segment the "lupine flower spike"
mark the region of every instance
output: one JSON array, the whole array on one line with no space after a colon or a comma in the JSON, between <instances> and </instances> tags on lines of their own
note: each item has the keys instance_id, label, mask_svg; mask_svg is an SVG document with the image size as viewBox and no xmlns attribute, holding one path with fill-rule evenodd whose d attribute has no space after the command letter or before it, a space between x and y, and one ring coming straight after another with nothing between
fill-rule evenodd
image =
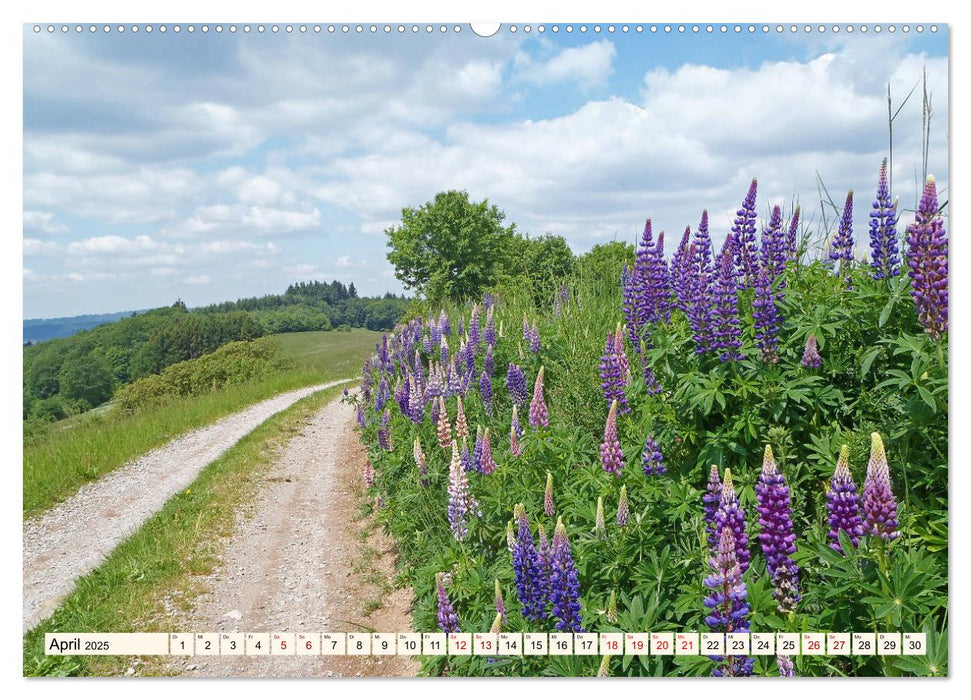
<instances>
[{"instance_id":1,"label":"lupine flower spike","mask_svg":"<svg viewBox=\"0 0 971 700\"><path fill-rule=\"evenodd\" d=\"M606 539L606 529L605 522L603 498L602 496L598 496L595 520L595 527L594 532L597 537L601 539Z\"/></svg>"},{"instance_id":2,"label":"lupine flower spike","mask_svg":"<svg viewBox=\"0 0 971 700\"><path fill-rule=\"evenodd\" d=\"M550 601L552 605L552 615L556 619L555 628L561 631L582 632L580 613L578 573L574 563L566 529L561 516L557 522L552 543L550 566Z\"/></svg>"},{"instance_id":3,"label":"lupine flower spike","mask_svg":"<svg viewBox=\"0 0 971 700\"><path fill-rule=\"evenodd\" d=\"M849 270L854 258L854 242L852 230L853 218L853 192L851 189L847 196L840 224L836 235L833 239L829 257L837 266L837 272L848 286L851 286L849 274Z\"/></svg>"},{"instance_id":4,"label":"lupine flower spike","mask_svg":"<svg viewBox=\"0 0 971 700\"><path fill-rule=\"evenodd\" d=\"M749 631L747 592L745 584L742 579L742 572L736 557L737 547L731 526L725 525L721 531L717 550L710 560L712 574L704 580L704 584L711 592L704 600L705 605L710 611L704 620L710 631L722 633L744 633ZM711 659L722 663L712 671L714 676L751 676L754 659L746 656L712 656ZM726 477L726 484L730 480Z\"/></svg>"},{"instance_id":5,"label":"lupine flower spike","mask_svg":"<svg viewBox=\"0 0 971 700\"><path fill-rule=\"evenodd\" d=\"M510 361L507 373L507 388L511 399L515 405L525 408L529 398L525 378L522 369Z\"/></svg>"},{"instance_id":6,"label":"lupine flower spike","mask_svg":"<svg viewBox=\"0 0 971 700\"><path fill-rule=\"evenodd\" d=\"M502 593L502 589L498 578L494 580L495 604L496 610L502 621L505 621L506 617L506 608Z\"/></svg>"},{"instance_id":7,"label":"lupine flower spike","mask_svg":"<svg viewBox=\"0 0 971 700\"><path fill-rule=\"evenodd\" d=\"M900 275L900 266L899 245L896 227L897 223L897 202L892 200L888 186L887 159L885 158L881 165L876 197L873 203L870 215L870 245L872 253L871 267L873 279L883 279Z\"/></svg>"},{"instance_id":8,"label":"lupine flower spike","mask_svg":"<svg viewBox=\"0 0 971 700\"><path fill-rule=\"evenodd\" d=\"M444 400L440 396L438 401L439 407L439 413L437 429L437 435L439 444L442 449L449 449L453 441L449 418Z\"/></svg>"},{"instance_id":9,"label":"lupine flower spike","mask_svg":"<svg viewBox=\"0 0 971 700\"><path fill-rule=\"evenodd\" d=\"M615 624L618 619L617 600L616 591L612 590L609 597L606 612L606 618L608 623Z\"/></svg>"},{"instance_id":10,"label":"lupine flower spike","mask_svg":"<svg viewBox=\"0 0 971 700\"><path fill-rule=\"evenodd\" d=\"M716 532L720 532L726 527L730 527L733 535L732 540L736 548L736 558L742 574L749 568L750 555L745 527L745 511L740 507L738 498L736 494L730 469L726 469L723 485L720 504L714 516Z\"/></svg>"},{"instance_id":11,"label":"lupine flower spike","mask_svg":"<svg viewBox=\"0 0 971 700\"><path fill-rule=\"evenodd\" d=\"M934 341L938 341L948 329L948 241L942 218L939 213L935 178L929 175L925 185L914 223L907 228L907 263L912 283L911 293L920 323Z\"/></svg>"},{"instance_id":12,"label":"lupine flower spike","mask_svg":"<svg viewBox=\"0 0 971 700\"><path fill-rule=\"evenodd\" d=\"M482 473L488 475L493 473L497 467L492 455L490 440L490 429L486 428L484 432L482 444L482 451L480 459L480 469Z\"/></svg>"},{"instance_id":13,"label":"lupine flower spike","mask_svg":"<svg viewBox=\"0 0 971 700\"><path fill-rule=\"evenodd\" d=\"M420 480L423 486L428 486L427 473L427 466L426 459L421 446L419 438L416 436L414 444L413 452L416 465L419 469Z\"/></svg>"},{"instance_id":14,"label":"lupine flower spike","mask_svg":"<svg viewBox=\"0 0 971 700\"><path fill-rule=\"evenodd\" d=\"M710 469L710 475L706 491L702 498L704 510L704 518L708 544L709 548L713 550L717 547L719 536L715 526L715 516L721 501L721 496L723 488L719 473L718 466L713 464Z\"/></svg>"},{"instance_id":15,"label":"lupine flower spike","mask_svg":"<svg viewBox=\"0 0 971 700\"><path fill-rule=\"evenodd\" d=\"M643 471L647 476L667 474L663 456L660 450L657 442L653 435L649 435L645 442L642 454Z\"/></svg>"},{"instance_id":16,"label":"lupine flower spike","mask_svg":"<svg viewBox=\"0 0 971 700\"><path fill-rule=\"evenodd\" d=\"M533 395L529 411L529 423L534 429L540 427L548 427L549 423L548 414L543 391L543 383L544 367L541 366L535 382Z\"/></svg>"},{"instance_id":17,"label":"lupine flower spike","mask_svg":"<svg viewBox=\"0 0 971 700\"><path fill-rule=\"evenodd\" d=\"M777 663L780 677L795 677L795 669L791 657L786 655L777 655Z\"/></svg>"},{"instance_id":18,"label":"lupine flower spike","mask_svg":"<svg viewBox=\"0 0 971 700\"><path fill-rule=\"evenodd\" d=\"M600 665L598 668L597 677L611 677L610 669L611 655L603 655Z\"/></svg>"},{"instance_id":19,"label":"lupine flower spike","mask_svg":"<svg viewBox=\"0 0 971 700\"><path fill-rule=\"evenodd\" d=\"M486 415L491 418L492 417L493 399L493 395L491 379L484 369L480 376L479 382L480 394L482 400Z\"/></svg>"},{"instance_id":20,"label":"lupine flower spike","mask_svg":"<svg viewBox=\"0 0 971 700\"><path fill-rule=\"evenodd\" d=\"M818 351L818 346L815 334L810 333L807 338L801 362L802 366L808 368L817 368L821 367L822 361Z\"/></svg>"},{"instance_id":21,"label":"lupine flower spike","mask_svg":"<svg viewBox=\"0 0 971 700\"><path fill-rule=\"evenodd\" d=\"M466 474L460 459L457 444L452 442L452 456L450 467L448 489L449 500L448 505L448 519L451 532L457 541L463 541L467 533L466 518L470 497Z\"/></svg>"},{"instance_id":22,"label":"lupine flower spike","mask_svg":"<svg viewBox=\"0 0 971 700\"><path fill-rule=\"evenodd\" d=\"M619 527L623 527L627 524L630 514L627 489L626 485L622 485L618 503L616 522Z\"/></svg>"},{"instance_id":23,"label":"lupine flower spike","mask_svg":"<svg viewBox=\"0 0 971 700\"><path fill-rule=\"evenodd\" d=\"M514 404L509 438L510 442L510 451L513 457L520 457L522 450L521 446L519 443L519 438L522 431L519 424L518 413L518 406Z\"/></svg>"},{"instance_id":24,"label":"lupine flower spike","mask_svg":"<svg viewBox=\"0 0 971 700\"><path fill-rule=\"evenodd\" d=\"M500 614L498 612L489 630L490 634L498 634L502 631L503 618L504 617Z\"/></svg>"},{"instance_id":25,"label":"lupine flower spike","mask_svg":"<svg viewBox=\"0 0 971 700\"><path fill-rule=\"evenodd\" d=\"M606 422L603 442L600 449L602 466L605 471L619 476L624 466L624 456L617 436L617 402L615 398L611 405Z\"/></svg>"},{"instance_id":26,"label":"lupine flower spike","mask_svg":"<svg viewBox=\"0 0 971 700\"><path fill-rule=\"evenodd\" d=\"M517 535L513 549L513 566L515 574L517 593L522 609L523 617L530 620L540 621L546 618L546 602L543 592L546 585L539 556L534 543L525 509L522 504L517 504L514 509L514 519L518 526Z\"/></svg>"},{"instance_id":27,"label":"lupine flower spike","mask_svg":"<svg viewBox=\"0 0 971 700\"><path fill-rule=\"evenodd\" d=\"M862 520L859 514L859 498L856 487L849 469L849 446L843 445L840 452L834 473L826 496L827 502L830 547L842 554L842 548L839 542L839 532L843 530L849 538L853 547L857 547L864 532Z\"/></svg>"},{"instance_id":28,"label":"lupine flower spike","mask_svg":"<svg viewBox=\"0 0 971 700\"><path fill-rule=\"evenodd\" d=\"M462 437L462 445L460 455L460 462L465 472L476 470L476 467L468 446L467 437Z\"/></svg>"},{"instance_id":29,"label":"lupine flower spike","mask_svg":"<svg viewBox=\"0 0 971 700\"><path fill-rule=\"evenodd\" d=\"M461 396L457 397L456 435L460 438L464 438L469 436L469 428L465 413Z\"/></svg>"},{"instance_id":30,"label":"lupine flower spike","mask_svg":"<svg viewBox=\"0 0 971 700\"><path fill-rule=\"evenodd\" d=\"M460 631L459 622L453 606L445 589L445 574L439 572L436 576L436 583L438 600L437 613L438 624L441 630L446 633L456 633Z\"/></svg>"},{"instance_id":31,"label":"lupine flower spike","mask_svg":"<svg viewBox=\"0 0 971 700\"><path fill-rule=\"evenodd\" d=\"M759 541L767 563L767 568L774 586L774 596L781 612L790 612L801 598L798 591L799 581L799 569L791 557L796 551L792 520L789 488L783 475L778 471L770 445L766 445L762 470L755 490L757 495L760 527Z\"/></svg>"},{"instance_id":32,"label":"lupine flower spike","mask_svg":"<svg viewBox=\"0 0 971 700\"><path fill-rule=\"evenodd\" d=\"M507 548L511 554L513 553L517 542L515 533L514 532L514 528L513 521L511 520L507 522L506 535Z\"/></svg>"},{"instance_id":33,"label":"lupine flower spike","mask_svg":"<svg viewBox=\"0 0 971 700\"><path fill-rule=\"evenodd\" d=\"M547 517L553 517L555 513L555 507L553 499L553 476L551 472L547 470L547 476L544 497L544 512Z\"/></svg>"},{"instance_id":34,"label":"lupine flower spike","mask_svg":"<svg viewBox=\"0 0 971 700\"><path fill-rule=\"evenodd\" d=\"M366 488L371 488L374 484L374 472L370 460L366 460L364 470L363 477Z\"/></svg>"},{"instance_id":35,"label":"lupine flower spike","mask_svg":"<svg viewBox=\"0 0 971 700\"><path fill-rule=\"evenodd\" d=\"M865 532L880 537L888 541L899 537L897 513L897 503L892 491L888 464L882 439L875 431L871 436L871 450L863 492L863 505L865 516Z\"/></svg>"}]
</instances>

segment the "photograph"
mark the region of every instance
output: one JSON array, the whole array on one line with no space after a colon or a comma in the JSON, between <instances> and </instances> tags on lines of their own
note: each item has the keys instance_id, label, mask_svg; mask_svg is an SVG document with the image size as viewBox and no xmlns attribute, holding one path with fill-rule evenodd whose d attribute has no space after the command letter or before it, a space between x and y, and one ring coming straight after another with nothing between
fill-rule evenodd
<instances>
[{"instance_id":1,"label":"photograph","mask_svg":"<svg viewBox=\"0 0 971 700\"><path fill-rule=\"evenodd\" d=\"M422 23L231 22L37 23L22 24L22 673L24 677L259 678L562 677L949 677L949 26L946 22L680 23L618 22Z\"/></svg>"}]
</instances>

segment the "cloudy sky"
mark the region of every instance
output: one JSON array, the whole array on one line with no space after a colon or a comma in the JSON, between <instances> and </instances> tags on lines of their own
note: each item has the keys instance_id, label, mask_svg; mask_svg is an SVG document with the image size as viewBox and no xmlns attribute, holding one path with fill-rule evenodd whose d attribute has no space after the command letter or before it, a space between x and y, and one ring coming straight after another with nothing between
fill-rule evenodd
<instances>
[{"instance_id":1,"label":"cloudy sky","mask_svg":"<svg viewBox=\"0 0 971 700\"><path fill-rule=\"evenodd\" d=\"M385 258L384 229L396 222L403 206L423 204L443 189L461 189L499 205L524 233L560 233L577 253L612 239L635 241L646 217L675 237L709 208L715 240L721 240L752 176L759 179L759 211L798 200L814 225L821 219L816 172L839 203L851 187L857 191L857 237L865 240L866 212L888 144L886 90L889 81L896 101L902 100L926 72L934 109L928 169L947 188L947 34L814 34L637 34L522 30L488 38L462 33L327 34L161 33L24 33L24 317L49 317L153 307L181 298L191 305L283 291L291 281L314 279L353 281L364 295L402 290ZM912 208L921 164L919 88L894 124L894 187L903 208Z\"/></svg>"}]
</instances>

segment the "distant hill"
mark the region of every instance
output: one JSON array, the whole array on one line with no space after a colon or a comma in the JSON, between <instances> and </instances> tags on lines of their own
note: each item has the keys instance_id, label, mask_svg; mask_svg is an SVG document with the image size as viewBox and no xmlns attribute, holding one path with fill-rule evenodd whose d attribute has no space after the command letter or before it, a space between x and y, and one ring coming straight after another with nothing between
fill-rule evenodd
<instances>
[{"instance_id":1,"label":"distant hill","mask_svg":"<svg viewBox=\"0 0 971 700\"><path fill-rule=\"evenodd\" d=\"M97 326L119 320L130 316L134 313L141 314L147 310L139 310L135 311L125 311L103 314L93 314L68 317L41 319L24 319L23 324L23 342L35 343L56 338L69 336L83 330L89 330Z\"/></svg>"}]
</instances>

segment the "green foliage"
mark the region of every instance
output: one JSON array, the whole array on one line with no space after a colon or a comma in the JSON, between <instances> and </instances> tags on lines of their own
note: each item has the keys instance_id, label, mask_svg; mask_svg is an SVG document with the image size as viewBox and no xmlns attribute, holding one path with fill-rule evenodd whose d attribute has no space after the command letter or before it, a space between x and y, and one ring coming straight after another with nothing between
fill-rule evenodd
<instances>
[{"instance_id":1,"label":"green foliage","mask_svg":"<svg viewBox=\"0 0 971 700\"><path fill-rule=\"evenodd\" d=\"M499 271L499 289L519 289L528 294L536 305L550 302L562 281L572 274L576 266L576 259L563 237L549 234L533 238L529 237L514 236L509 239L502 257L505 263Z\"/></svg>"},{"instance_id":2,"label":"green foliage","mask_svg":"<svg viewBox=\"0 0 971 700\"><path fill-rule=\"evenodd\" d=\"M842 284L819 262L787 269L779 362L764 364L755 345L750 291L741 294L744 361L729 363L696 353L686 316L676 310L670 323L653 326L646 358L662 387L656 395L646 393L639 354L627 345L633 378L625 388L633 410L617 420L626 466L620 479L602 471L599 455L607 410L597 370L606 335L622 321L619 270L632 251L621 244L607 244L578 259L570 301L556 313L548 301L538 304L528 289L504 288L495 303L496 322L506 329L495 350L495 411L490 419L474 389L463 399L470 426L490 427L497 470L491 475L467 474L483 516L469 518L469 536L461 544L452 538L447 521L449 451L440 449L428 413L421 424L410 422L390 399L392 450L382 450L376 440L378 414L368 405L362 437L377 475L374 490L384 505L378 513L399 547L402 580L415 587L414 629L436 629L435 572L452 572L449 590L464 631L487 630L494 616L491 581L500 579L509 612L506 630L552 630L552 623L527 623L520 617L505 529L515 503L524 503L535 533L538 522L550 533L558 515L566 522L579 574L585 630L665 631L704 630L704 578L710 573L701 500L710 464L731 468L747 519L753 561L745 576L754 631L927 631L930 650L926 657L798 657L798 675L945 675L947 671L947 444L948 428L947 339L936 346L917 324L906 278L874 281L862 265L853 270L852 289ZM857 550L844 541L845 558L828 547L825 490L842 443L850 446L852 475L862 490L872 431L883 435L898 500L901 538L888 544L865 537ZM765 444L773 445L779 467L791 487L803 599L794 613L779 613L759 547L755 487ZM524 366L529 386L543 365L551 427L533 432L523 414L522 456L514 459L508 446L511 406L504 378L510 360ZM600 658L525 658L488 663L481 659L448 658L446 672L458 675L594 675ZM623 657L612 661L613 675L709 675L714 664L705 657ZM669 474L647 477L641 469L641 450L648 434L657 437ZM543 354L532 356L519 331L524 313L538 322ZM804 342L811 332L817 336L824 365L816 371L800 366ZM620 484L627 485L631 516L626 528L615 525ZM411 449L418 436L427 458L429 485L422 486ZM556 517L543 515L543 494L547 469L553 474ZM597 497L605 499L607 538L594 533ZM757 675L777 675L773 656L756 660ZM610 592L618 593L618 622L606 621ZM445 660L427 660L425 673L446 673ZM450 308L453 329L469 307ZM451 421L455 419L455 398L445 401Z\"/></svg>"},{"instance_id":3,"label":"green foliage","mask_svg":"<svg viewBox=\"0 0 971 700\"><path fill-rule=\"evenodd\" d=\"M103 353L94 352L62 366L59 376L59 394L68 401L78 401L89 407L97 406L110 398L113 390L113 377L111 368Z\"/></svg>"},{"instance_id":4,"label":"green foliage","mask_svg":"<svg viewBox=\"0 0 971 700\"><path fill-rule=\"evenodd\" d=\"M395 267L395 275L406 287L435 302L459 301L479 296L487 286L494 284L503 263L502 254L514 234L515 226L503 227L505 214L486 200L471 203L467 192L452 190L438 193L433 200L417 208L407 207L402 210L401 225L387 228L388 261Z\"/></svg>"}]
</instances>

